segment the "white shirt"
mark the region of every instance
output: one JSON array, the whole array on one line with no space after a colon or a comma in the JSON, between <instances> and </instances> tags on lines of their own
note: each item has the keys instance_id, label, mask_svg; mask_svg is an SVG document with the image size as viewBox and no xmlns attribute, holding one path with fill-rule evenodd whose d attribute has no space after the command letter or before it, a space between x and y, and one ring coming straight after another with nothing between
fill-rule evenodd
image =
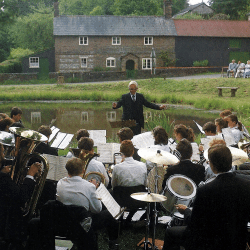
<instances>
[{"instance_id":1,"label":"white shirt","mask_svg":"<svg viewBox=\"0 0 250 250\"><path fill-rule=\"evenodd\" d=\"M88 165L87 170L85 174L89 173L90 172L98 172L104 175L105 179L105 186L107 187L109 183L109 178L106 170L104 166L101 162L94 159L91 159L91 160Z\"/></svg>"},{"instance_id":2,"label":"white shirt","mask_svg":"<svg viewBox=\"0 0 250 250\"><path fill-rule=\"evenodd\" d=\"M235 143L239 143L237 142L241 141L239 140L243 138L243 132L239 130L237 126L236 126L232 128L230 128L232 132L233 138L234 136Z\"/></svg>"},{"instance_id":3,"label":"white shirt","mask_svg":"<svg viewBox=\"0 0 250 250\"><path fill-rule=\"evenodd\" d=\"M102 210L102 206L101 201L97 199L96 192L96 186L78 176L74 176L72 177L63 177L65 178L59 180L57 186L57 195L56 193L57 198L56 199L66 205L74 205L81 206L85 207L87 211L90 211L94 213L98 213Z\"/></svg>"},{"instance_id":4,"label":"white shirt","mask_svg":"<svg viewBox=\"0 0 250 250\"><path fill-rule=\"evenodd\" d=\"M146 185L147 179L147 169L145 163L134 160L132 157L126 157L124 161L124 162L115 165L112 174L112 187L119 186L133 186Z\"/></svg>"}]
</instances>

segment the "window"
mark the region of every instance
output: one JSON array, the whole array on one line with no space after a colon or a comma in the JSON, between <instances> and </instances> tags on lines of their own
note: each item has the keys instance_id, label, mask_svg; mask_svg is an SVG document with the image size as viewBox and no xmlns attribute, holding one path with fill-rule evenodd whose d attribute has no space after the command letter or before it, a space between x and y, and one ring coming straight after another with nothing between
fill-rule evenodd
<instances>
[{"instance_id":1,"label":"window","mask_svg":"<svg viewBox=\"0 0 250 250\"><path fill-rule=\"evenodd\" d=\"M31 112L31 124L37 123L41 123L41 112Z\"/></svg>"},{"instance_id":2,"label":"window","mask_svg":"<svg viewBox=\"0 0 250 250\"><path fill-rule=\"evenodd\" d=\"M80 62L81 68L87 68L87 57L80 57Z\"/></svg>"},{"instance_id":3,"label":"window","mask_svg":"<svg viewBox=\"0 0 250 250\"><path fill-rule=\"evenodd\" d=\"M30 57L29 60L29 67L32 68L39 68L39 57Z\"/></svg>"},{"instance_id":4,"label":"window","mask_svg":"<svg viewBox=\"0 0 250 250\"><path fill-rule=\"evenodd\" d=\"M110 57L106 59L106 67L115 67L115 58L111 57Z\"/></svg>"},{"instance_id":5,"label":"window","mask_svg":"<svg viewBox=\"0 0 250 250\"><path fill-rule=\"evenodd\" d=\"M142 69L151 69L152 67L152 59L150 58L143 58L142 61Z\"/></svg>"},{"instance_id":6,"label":"window","mask_svg":"<svg viewBox=\"0 0 250 250\"><path fill-rule=\"evenodd\" d=\"M112 45L121 45L121 37L112 37Z\"/></svg>"},{"instance_id":7,"label":"window","mask_svg":"<svg viewBox=\"0 0 250 250\"><path fill-rule=\"evenodd\" d=\"M144 45L153 45L153 37L144 37Z\"/></svg>"},{"instance_id":8,"label":"window","mask_svg":"<svg viewBox=\"0 0 250 250\"><path fill-rule=\"evenodd\" d=\"M109 111L111 112L106 112L106 115L107 121L116 121L116 111Z\"/></svg>"},{"instance_id":9,"label":"window","mask_svg":"<svg viewBox=\"0 0 250 250\"><path fill-rule=\"evenodd\" d=\"M232 48L241 48L241 40L239 39L230 39L229 42L229 47Z\"/></svg>"},{"instance_id":10,"label":"window","mask_svg":"<svg viewBox=\"0 0 250 250\"><path fill-rule=\"evenodd\" d=\"M88 112L81 112L81 125L83 123L87 123L89 120L88 116Z\"/></svg>"},{"instance_id":11,"label":"window","mask_svg":"<svg viewBox=\"0 0 250 250\"><path fill-rule=\"evenodd\" d=\"M86 36L82 37L79 37L79 45L88 45L88 37Z\"/></svg>"}]
</instances>

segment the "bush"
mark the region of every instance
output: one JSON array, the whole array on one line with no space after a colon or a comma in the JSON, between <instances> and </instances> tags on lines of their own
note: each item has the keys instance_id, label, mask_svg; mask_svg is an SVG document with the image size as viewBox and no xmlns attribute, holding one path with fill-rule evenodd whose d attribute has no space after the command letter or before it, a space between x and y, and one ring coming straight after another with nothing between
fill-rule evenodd
<instances>
[{"instance_id":1,"label":"bush","mask_svg":"<svg viewBox=\"0 0 250 250\"><path fill-rule=\"evenodd\" d=\"M23 57L29 56L30 55L34 53L32 50L28 49L24 49L20 48L14 49L12 48L10 52L9 58L7 59L15 59L19 60Z\"/></svg>"},{"instance_id":2,"label":"bush","mask_svg":"<svg viewBox=\"0 0 250 250\"><path fill-rule=\"evenodd\" d=\"M204 60L202 61L194 61L193 64L194 67L204 67L208 66L208 60Z\"/></svg>"},{"instance_id":3,"label":"bush","mask_svg":"<svg viewBox=\"0 0 250 250\"><path fill-rule=\"evenodd\" d=\"M22 66L20 62L16 60L7 60L1 63L0 64L0 73L21 73L22 71Z\"/></svg>"}]
</instances>

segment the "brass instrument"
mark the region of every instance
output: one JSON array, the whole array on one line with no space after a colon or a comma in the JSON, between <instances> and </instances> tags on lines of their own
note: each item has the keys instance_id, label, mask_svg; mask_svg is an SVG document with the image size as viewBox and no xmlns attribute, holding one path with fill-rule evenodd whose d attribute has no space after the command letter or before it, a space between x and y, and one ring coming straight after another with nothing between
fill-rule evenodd
<instances>
[{"instance_id":1,"label":"brass instrument","mask_svg":"<svg viewBox=\"0 0 250 250\"><path fill-rule=\"evenodd\" d=\"M250 142L245 142L239 141L238 144L238 148L243 150L248 148L249 146L250 148Z\"/></svg>"},{"instance_id":2,"label":"brass instrument","mask_svg":"<svg viewBox=\"0 0 250 250\"><path fill-rule=\"evenodd\" d=\"M38 153L34 152L35 148L43 141L47 141L47 137L35 131L29 130L22 128L10 128L10 132L14 133L15 139L15 149L14 162L11 173L11 177L18 186L22 185L23 182L27 174L29 168L28 163L29 165L30 160L40 161L42 167L39 175L34 176L36 184L31 197L29 201L25 205L22 209L23 215L29 219L32 217L36 207L37 202L42 192L47 175L49 169L49 165L46 158L42 155Z\"/></svg>"}]
</instances>

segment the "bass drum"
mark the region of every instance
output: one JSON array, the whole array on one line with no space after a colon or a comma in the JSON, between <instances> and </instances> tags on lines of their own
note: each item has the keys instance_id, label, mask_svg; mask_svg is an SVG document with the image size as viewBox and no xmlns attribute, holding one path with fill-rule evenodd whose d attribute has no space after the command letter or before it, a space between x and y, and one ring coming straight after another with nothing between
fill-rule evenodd
<instances>
[{"instance_id":1,"label":"bass drum","mask_svg":"<svg viewBox=\"0 0 250 250\"><path fill-rule=\"evenodd\" d=\"M191 179L186 176L182 175L172 175L166 182L167 184L163 192L163 195L167 197L167 200L161 203L164 209L172 215L176 212L178 212L176 208L175 209L175 205L179 204L183 204L184 205L189 206L192 201L196 195L196 192L197 188L195 183Z\"/></svg>"}]
</instances>

